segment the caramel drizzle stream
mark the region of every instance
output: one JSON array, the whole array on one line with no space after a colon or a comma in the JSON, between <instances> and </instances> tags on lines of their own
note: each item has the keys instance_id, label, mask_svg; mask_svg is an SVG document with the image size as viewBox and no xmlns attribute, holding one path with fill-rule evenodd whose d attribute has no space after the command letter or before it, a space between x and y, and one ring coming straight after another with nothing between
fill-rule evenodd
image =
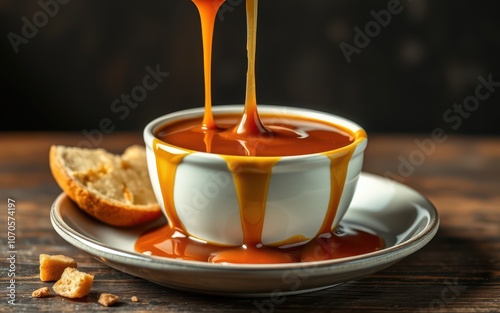
<instances>
[{"instance_id":1,"label":"caramel drizzle stream","mask_svg":"<svg viewBox=\"0 0 500 313\"><path fill-rule=\"evenodd\" d=\"M200 16L202 32L203 48L204 70L205 101L205 109L202 127L205 130L213 130L217 129L213 116L212 109L211 78L212 73L211 72L213 34L217 12L220 7L226 0L193 0L194 4L197 6Z\"/></svg>"},{"instance_id":2,"label":"caramel drizzle stream","mask_svg":"<svg viewBox=\"0 0 500 313\"><path fill-rule=\"evenodd\" d=\"M271 131L266 128L260 120L257 108L256 89L255 66L257 27L258 0L246 0L247 28L247 56L248 62L246 88L246 94L245 105L243 115L240 121L233 131L237 134L241 134L245 136L260 136L264 134L271 134Z\"/></svg>"}]
</instances>

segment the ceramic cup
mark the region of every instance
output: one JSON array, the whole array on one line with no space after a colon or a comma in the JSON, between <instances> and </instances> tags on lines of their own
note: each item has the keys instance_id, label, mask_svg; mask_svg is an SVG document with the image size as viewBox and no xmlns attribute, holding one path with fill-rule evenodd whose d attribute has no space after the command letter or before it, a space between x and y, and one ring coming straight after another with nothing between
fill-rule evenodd
<instances>
[{"instance_id":1,"label":"ceramic cup","mask_svg":"<svg viewBox=\"0 0 500 313\"><path fill-rule=\"evenodd\" d=\"M204 108L196 108L171 113L151 121L144 129L144 138L146 146L148 167L150 176L156 197L165 215L169 219L164 203L162 188L173 188L173 207L187 234L201 240L220 245L238 246L243 244L243 234L239 207L232 174L223 158L216 154L201 152L190 152L177 167L173 186L162 185L159 179L155 149L163 149L183 153L186 149L155 140L155 133L164 126L180 120L203 116ZM274 165L267 196L263 228L261 236L263 245L275 245L297 236L304 238L304 243L318 235L326 216L331 196L330 160L345 154L335 150L328 152L328 156L323 153L283 157ZM330 228L334 229L343 217L352 199L362 167L363 156L367 141L365 137L352 142L354 152L349 160L345 184L341 193L339 203ZM299 116L328 122L348 129L353 133L364 133L363 129L355 123L339 116L307 109L288 107L259 105L259 114L272 114L278 117ZM213 106L213 114L242 114L243 109L242 105ZM157 146L153 147L155 141Z\"/></svg>"}]
</instances>

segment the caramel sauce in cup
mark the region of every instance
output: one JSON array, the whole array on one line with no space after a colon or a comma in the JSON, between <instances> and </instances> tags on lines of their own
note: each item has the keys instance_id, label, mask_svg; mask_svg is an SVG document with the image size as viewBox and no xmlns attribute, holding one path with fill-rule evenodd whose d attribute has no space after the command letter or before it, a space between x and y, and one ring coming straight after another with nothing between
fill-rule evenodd
<instances>
[{"instance_id":1,"label":"caramel sauce in cup","mask_svg":"<svg viewBox=\"0 0 500 313\"><path fill-rule=\"evenodd\" d=\"M366 134L361 128L327 119L330 115L303 109L262 106L261 118L273 135L269 137L248 137L245 141L239 136L229 136L239 121L241 106L216 107L214 119L218 127L213 130L199 131L203 112L176 113L174 117L158 121L150 130L152 145L147 152L153 154L154 170L151 174L157 176L163 207L170 224L140 237L136 244L136 251L167 257L218 263L285 263L336 258L363 252L375 251L383 247L383 241L375 234L351 227L339 237L335 230L352 196L344 191L353 189L361 168L363 150L366 145ZM182 202L198 197L196 189L208 188L203 201L211 202L220 197L220 202L204 206L198 202L183 206ZM207 233L220 231L224 233L226 228L235 226L231 236L211 237ZM326 196L323 205L316 207L319 192ZM227 214L238 218L225 223L220 220ZM302 214L298 221L286 221L297 214ZM236 194L231 198L221 194L226 191ZM205 139L210 132L210 145ZM203 225L204 231L196 230ZM284 202L281 198L291 198Z\"/></svg>"}]
</instances>

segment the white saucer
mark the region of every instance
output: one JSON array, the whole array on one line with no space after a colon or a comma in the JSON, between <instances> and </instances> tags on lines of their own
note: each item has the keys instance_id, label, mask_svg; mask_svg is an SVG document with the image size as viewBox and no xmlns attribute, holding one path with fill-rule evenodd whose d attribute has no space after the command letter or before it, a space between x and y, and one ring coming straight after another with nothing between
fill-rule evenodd
<instances>
[{"instance_id":1,"label":"white saucer","mask_svg":"<svg viewBox=\"0 0 500 313\"><path fill-rule=\"evenodd\" d=\"M53 226L59 235L72 245L92 255L102 262L116 269L167 287L193 292L210 294L244 296L269 296L272 292L274 296L307 292L327 288L337 284L372 274L385 268L424 247L433 237L438 230L439 218L436 209L427 199L412 189L391 180L370 174L362 173L351 205L343 221L373 230L385 239L386 248L378 251L357 256L335 260L287 264L251 265L226 265L153 257L134 252L135 239L146 230L166 223L164 219L140 228L128 229L115 228L99 222L84 213L64 194L59 195L53 204L50 217Z\"/></svg>"}]
</instances>

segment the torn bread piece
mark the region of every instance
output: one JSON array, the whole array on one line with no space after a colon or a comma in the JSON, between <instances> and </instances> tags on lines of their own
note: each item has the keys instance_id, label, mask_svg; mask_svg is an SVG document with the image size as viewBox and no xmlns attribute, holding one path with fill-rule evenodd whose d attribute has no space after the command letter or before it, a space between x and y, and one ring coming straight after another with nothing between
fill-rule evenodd
<instances>
[{"instance_id":1,"label":"torn bread piece","mask_svg":"<svg viewBox=\"0 0 500 313\"><path fill-rule=\"evenodd\" d=\"M62 274L67 267L77 268L77 262L73 259L69 257L62 255L54 255L40 254L39 258L40 264L40 281L55 281L59 280Z\"/></svg>"},{"instance_id":2,"label":"torn bread piece","mask_svg":"<svg viewBox=\"0 0 500 313\"><path fill-rule=\"evenodd\" d=\"M115 155L103 149L89 149L56 145L50 147L49 161L52 174L60 187L81 209L100 221L113 226L132 226L151 221L161 216L161 209L156 200L150 180L147 165L145 148L137 145L127 148L122 155Z\"/></svg>"},{"instance_id":3,"label":"torn bread piece","mask_svg":"<svg viewBox=\"0 0 500 313\"><path fill-rule=\"evenodd\" d=\"M61 296L69 298L81 298L89 294L91 288L94 280L94 276L77 270L73 268L67 267L64 271L61 277L52 287L55 293Z\"/></svg>"}]
</instances>

